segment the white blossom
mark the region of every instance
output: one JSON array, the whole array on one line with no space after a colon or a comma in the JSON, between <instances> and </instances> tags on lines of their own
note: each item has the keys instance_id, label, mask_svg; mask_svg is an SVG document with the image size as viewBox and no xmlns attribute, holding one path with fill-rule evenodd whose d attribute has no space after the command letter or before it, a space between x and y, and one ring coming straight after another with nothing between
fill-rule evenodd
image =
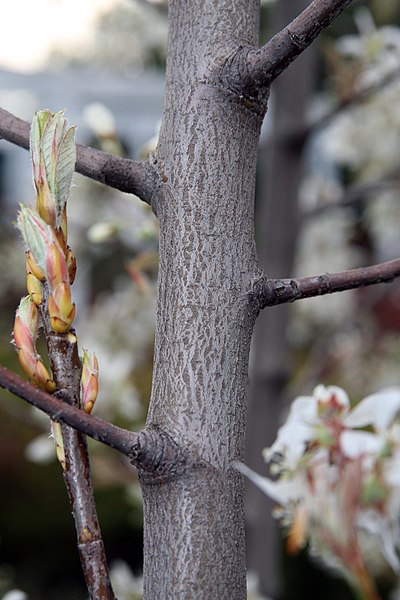
<instances>
[{"instance_id":1,"label":"white blossom","mask_svg":"<svg viewBox=\"0 0 400 600\"><path fill-rule=\"evenodd\" d=\"M277 439L264 455L271 461L271 471L279 477L274 481L256 474L243 464L235 466L282 507L278 515L282 522L288 529L288 548L293 552L307 543L329 564L339 564L352 576L356 573L362 556L361 533L373 536L379 544L383 555L393 570L400 572L398 549L400 545L400 528L398 516L400 512L400 424L398 420L400 409L400 388L388 388L366 397L352 409L346 392L335 386L324 387L319 385L311 396L300 396L294 400L286 422L278 431Z\"/></svg>"}]
</instances>

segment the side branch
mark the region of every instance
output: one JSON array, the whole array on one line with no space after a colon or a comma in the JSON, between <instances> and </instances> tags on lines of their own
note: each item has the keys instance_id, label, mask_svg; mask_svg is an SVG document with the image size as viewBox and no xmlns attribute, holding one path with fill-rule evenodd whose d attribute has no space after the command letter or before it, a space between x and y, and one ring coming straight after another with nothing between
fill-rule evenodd
<instances>
[{"instance_id":1,"label":"side branch","mask_svg":"<svg viewBox=\"0 0 400 600\"><path fill-rule=\"evenodd\" d=\"M69 403L73 401L68 395L64 395L62 391L57 393L62 396L61 400L34 386L0 364L0 387L9 391L47 414L54 421L61 422L106 445L119 451L128 457L133 465L139 469L142 479L148 480L167 481L174 477L181 475L189 463L200 468L203 464L199 458L191 456L188 451L177 444L167 433L157 426L148 427L138 433L121 428L99 418L88 414L79 408Z\"/></svg>"},{"instance_id":2,"label":"side branch","mask_svg":"<svg viewBox=\"0 0 400 600\"><path fill-rule=\"evenodd\" d=\"M314 41L349 4L353 0L315 0L286 27L278 33L268 42L258 50L253 50L247 54L247 69L248 75L257 87L267 86L296 58Z\"/></svg>"},{"instance_id":3,"label":"side branch","mask_svg":"<svg viewBox=\"0 0 400 600\"><path fill-rule=\"evenodd\" d=\"M120 157L77 144L77 158L75 170L81 174L109 186L124 192L135 194L145 202L151 204L152 196L160 184L159 176L153 167L147 162L142 162ZM0 139L4 139L25 149L29 149L29 137L30 127L28 123L5 110L0 107Z\"/></svg>"},{"instance_id":4,"label":"side branch","mask_svg":"<svg viewBox=\"0 0 400 600\"><path fill-rule=\"evenodd\" d=\"M66 424L96 440L101 442L121 452L129 457L133 448L137 445L139 434L123 429L97 417L89 415L79 408L66 402L70 401L67 395L61 400L39 389L4 367L0 365L0 387L4 388L47 414L52 420Z\"/></svg>"},{"instance_id":5,"label":"side branch","mask_svg":"<svg viewBox=\"0 0 400 600\"><path fill-rule=\"evenodd\" d=\"M344 208L355 205L385 190L399 187L400 179L400 165L397 165L381 177L375 180L365 183L357 183L350 186L346 189L340 197L328 203L319 205L303 212L302 218L312 218L333 209Z\"/></svg>"},{"instance_id":6,"label":"side branch","mask_svg":"<svg viewBox=\"0 0 400 600\"><path fill-rule=\"evenodd\" d=\"M385 282L389 282L400 276L400 259L393 260L363 268L354 269L330 274L328 273L320 275L295 279L270 279L265 276L257 280L253 287L253 294L261 309L266 307L321 295L358 288L369 285Z\"/></svg>"}]
</instances>

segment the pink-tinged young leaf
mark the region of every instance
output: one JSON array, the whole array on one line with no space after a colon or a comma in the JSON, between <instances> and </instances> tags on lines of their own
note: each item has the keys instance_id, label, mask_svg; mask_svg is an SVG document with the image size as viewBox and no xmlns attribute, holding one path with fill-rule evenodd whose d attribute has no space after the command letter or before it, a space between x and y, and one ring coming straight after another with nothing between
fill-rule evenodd
<instances>
[{"instance_id":1,"label":"pink-tinged young leaf","mask_svg":"<svg viewBox=\"0 0 400 600\"><path fill-rule=\"evenodd\" d=\"M53 234L53 241L47 246L46 257L46 278L49 284L51 290L53 290L61 283L69 281L69 277L65 257L60 245L55 236Z\"/></svg>"},{"instance_id":2,"label":"pink-tinged young leaf","mask_svg":"<svg viewBox=\"0 0 400 600\"><path fill-rule=\"evenodd\" d=\"M56 388L56 384L51 378L46 368L37 355L35 357L30 353L22 349L18 351L18 358L21 366L30 379L33 384L50 393L54 392Z\"/></svg>"},{"instance_id":3,"label":"pink-tinged young leaf","mask_svg":"<svg viewBox=\"0 0 400 600\"><path fill-rule=\"evenodd\" d=\"M71 187L73 174L75 169L76 157L75 128L71 126L65 133L57 149L57 167L55 173L54 185L57 205L59 207L57 211L57 227L62 227L62 215L63 209L69 196Z\"/></svg>"},{"instance_id":4,"label":"pink-tinged young leaf","mask_svg":"<svg viewBox=\"0 0 400 600\"><path fill-rule=\"evenodd\" d=\"M42 272L46 274L46 257L47 247L53 235L51 229L39 216L34 209L28 206L21 205L20 210L17 216L17 226L21 232L27 249L31 252L37 264Z\"/></svg>"},{"instance_id":5,"label":"pink-tinged young leaf","mask_svg":"<svg viewBox=\"0 0 400 600\"><path fill-rule=\"evenodd\" d=\"M61 282L69 280L65 258L63 251L51 227L30 207L22 205L17 218L17 225L21 232L28 250L30 250L36 262L40 269L45 275L51 289L53 289Z\"/></svg>"},{"instance_id":6,"label":"pink-tinged young leaf","mask_svg":"<svg viewBox=\"0 0 400 600\"><path fill-rule=\"evenodd\" d=\"M56 387L47 370L36 351L36 339L38 327L38 311L37 307L29 295L21 299L19 307L16 314L14 326L13 337L14 344L18 351L18 358L22 368L34 384L51 393Z\"/></svg>"},{"instance_id":7,"label":"pink-tinged young leaf","mask_svg":"<svg viewBox=\"0 0 400 600\"><path fill-rule=\"evenodd\" d=\"M19 350L23 349L28 352L36 356L36 349L35 345L38 328L38 311L37 307L29 295L21 299L19 306L16 312L13 335L14 346Z\"/></svg>"},{"instance_id":8,"label":"pink-tinged young leaf","mask_svg":"<svg viewBox=\"0 0 400 600\"><path fill-rule=\"evenodd\" d=\"M75 127L67 128L67 120L63 117L63 113L60 112L53 115L47 122L43 131L40 148L44 163L47 183L56 207L56 227L60 227L63 209L68 198L75 166L76 158L76 148L74 139Z\"/></svg>"}]
</instances>

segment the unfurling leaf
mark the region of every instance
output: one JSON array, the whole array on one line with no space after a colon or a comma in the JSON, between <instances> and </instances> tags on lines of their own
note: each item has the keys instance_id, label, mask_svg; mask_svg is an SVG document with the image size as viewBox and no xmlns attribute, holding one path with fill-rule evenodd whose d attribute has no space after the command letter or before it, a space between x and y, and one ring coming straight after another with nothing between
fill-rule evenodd
<instances>
[{"instance_id":1,"label":"unfurling leaf","mask_svg":"<svg viewBox=\"0 0 400 600\"><path fill-rule=\"evenodd\" d=\"M68 124L62 112L55 113L46 110L37 112L32 123L30 138L30 147L33 170L34 183L37 193L37 210L42 218L55 229L62 227L63 216L66 202L69 195L76 159L76 148L74 139L75 127L68 128Z\"/></svg>"},{"instance_id":2,"label":"unfurling leaf","mask_svg":"<svg viewBox=\"0 0 400 600\"><path fill-rule=\"evenodd\" d=\"M22 205L17 218L17 225L23 236L26 245L33 257L33 262L28 258L32 272L34 267L37 275L42 274L47 281L52 291L60 282L69 282L69 277L67 269L66 260L62 249L51 227L30 207ZM35 262L39 269L40 270L36 270Z\"/></svg>"}]
</instances>

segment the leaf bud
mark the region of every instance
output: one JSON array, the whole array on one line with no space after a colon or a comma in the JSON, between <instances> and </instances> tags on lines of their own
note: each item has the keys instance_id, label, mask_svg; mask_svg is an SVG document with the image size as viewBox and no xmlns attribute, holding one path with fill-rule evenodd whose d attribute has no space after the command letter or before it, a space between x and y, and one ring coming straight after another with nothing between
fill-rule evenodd
<instances>
[{"instance_id":1,"label":"leaf bud","mask_svg":"<svg viewBox=\"0 0 400 600\"><path fill-rule=\"evenodd\" d=\"M43 287L41 283L32 273L28 273L26 281L27 283L27 290L32 299L34 303L38 306L42 303L43 297Z\"/></svg>"},{"instance_id":2,"label":"leaf bud","mask_svg":"<svg viewBox=\"0 0 400 600\"><path fill-rule=\"evenodd\" d=\"M70 285L72 285L75 279L77 268L76 258L72 250L69 246L67 246L66 257L66 262Z\"/></svg>"},{"instance_id":3,"label":"leaf bud","mask_svg":"<svg viewBox=\"0 0 400 600\"><path fill-rule=\"evenodd\" d=\"M48 301L48 311L49 313L51 326L54 331L58 333L66 333L71 326L76 314L76 308L74 303L72 303L70 287L69 284L64 281L57 285L50 295Z\"/></svg>"},{"instance_id":4,"label":"leaf bud","mask_svg":"<svg viewBox=\"0 0 400 600\"><path fill-rule=\"evenodd\" d=\"M27 250L26 255L26 273L32 273L39 281L43 281L45 280L45 276L42 270L34 258L32 252Z\"/></svg>"},{"instance_id":5,"label":"leaf bud","mask_svg":"<svg viewBox=\"0 0 400 600\"><path fill-rule=\"evenodd\" d=\"M90 414L92 410L98 394L98 362L95 354L90 355L85 349L82 364L81 387L82 407L86 413Z\"/></svg>"}]
</instances>

